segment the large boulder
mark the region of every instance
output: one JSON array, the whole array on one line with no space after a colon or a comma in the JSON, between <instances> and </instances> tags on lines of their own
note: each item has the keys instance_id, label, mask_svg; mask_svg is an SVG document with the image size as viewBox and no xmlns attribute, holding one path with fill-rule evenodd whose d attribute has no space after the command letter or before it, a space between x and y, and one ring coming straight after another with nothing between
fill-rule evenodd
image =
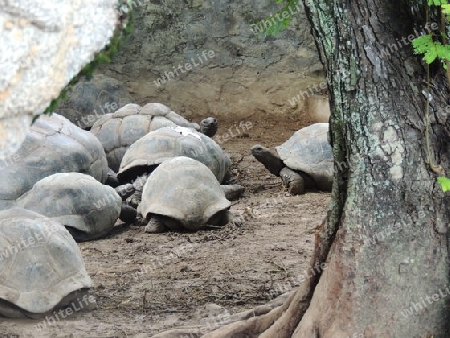
<instances>
[{"instance_id":1,"label":"large boulder","mask_svg":"<svg viewBox=\"0 0 450 338\"><path fill-rule=\"evenodd\" d=\"M25 136L33 115L41 114L51 102L77 73L106 45L113 34L117 18L117 0L62 0L58 1L42 0L20 0L10 1L0 0L0 68L0 161L6 160L15 153Z\"/></svg>"},{"instance_id":2,"label":"large boulder","mask_svg":"<svg viewBox=\"0 0 450 338\"><path fill-rule=\"evenodd\" d=\"M123 106L132 102L132 98L124 86L116 79L101 74L97 74L90 78L79 81L69 92L66 99L62 101L57 110L60 114L68 118L71 122L84 129L90 129L97 120L104 115L113 113Z\"/></svg>"}]
</instances>

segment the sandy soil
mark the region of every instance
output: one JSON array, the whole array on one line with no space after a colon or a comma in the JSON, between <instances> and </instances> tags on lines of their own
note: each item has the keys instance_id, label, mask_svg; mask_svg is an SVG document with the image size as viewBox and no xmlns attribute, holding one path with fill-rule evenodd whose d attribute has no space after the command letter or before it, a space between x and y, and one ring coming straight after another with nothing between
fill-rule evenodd
<instances>
[{"instance_id":1,"label":"sandy soil","mask_svg":"<svg viewBox=\"0 0 450 338\"><path fill-rule=\"evenodd\" d=\"M118 224L113 232L107 238L79 244L85 259L87 269L95 284L92 292L97 300L98 308L90 312L79 311L63 319L48 318L43 329L35 327L43 320L22 320L0 319L0 338L9 337L147 337L171 328L194 323L210 328L222 324L229 315L266 303L280 294L296 287L304 276L308 274L305 270L313 247L314 231L324 218L330 194L318 192L310 192L301 196L291 196L283 191L280 179L272 175L250 155L249 148L256 143L272 146L282 143L297 130L309 123L300 116L262 116L254 115L243 121L222 121L218 134L222 146L231 156L233 163L233 181L245 185L246 191L241 200L233 202L232 212L243 221L238 225L231 224L221 229L200 231L196 233L168 233L153 235L144 233L143 226ZM234 136L224 137L230 127Z\"/></svg>"}]
</instances>

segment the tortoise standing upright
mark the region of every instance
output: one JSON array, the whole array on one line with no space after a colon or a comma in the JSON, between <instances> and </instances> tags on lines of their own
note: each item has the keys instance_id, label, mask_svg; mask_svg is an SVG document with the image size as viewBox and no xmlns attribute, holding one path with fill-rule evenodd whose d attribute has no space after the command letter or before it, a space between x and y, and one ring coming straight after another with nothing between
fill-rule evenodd
<instances>
[{"instance_id":1,"label":"tortoise standing upright","mask_svg":"<svg viewBox=\"0 0 450 338\"><path fill-rule=\"evenodd\" d=\"M277 153L260 145L256 145L252 147L251 151L254 157L260 162L273 174L281 177L284 185L292 195L303 194L306 188L316 188L327 191L331 190L333 179L333 158L331 146L328 142L328 123L317 123L301 129L294 133L292 137L284 143L276 148Z\"/></svg>"}]
</instances>

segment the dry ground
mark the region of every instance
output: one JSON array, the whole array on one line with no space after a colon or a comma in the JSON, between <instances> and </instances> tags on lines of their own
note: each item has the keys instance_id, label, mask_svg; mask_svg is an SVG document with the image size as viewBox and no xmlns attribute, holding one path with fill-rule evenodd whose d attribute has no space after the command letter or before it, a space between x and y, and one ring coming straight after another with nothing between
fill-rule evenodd
<instances>
[{"instance_id":1,"label":"dry ground","mask_svg":"<svg viewBox=\"0 0 450 338\"><path fill-rule=\"evenodd\" d=\"M96 311L76 313L62 320L54 321L41 331L36 329L37 320L20 320L0 319L0 337L148 337L159 332L188 323L196 323L211 327L220 324L230 315L267 302L278 294L295 287L306 266L312 251L315 227L324 219L329 193L311 192L301 196L290 196L283 191L279 178L273 176L251 156L249 148L256 143L272 146L280 144L308 122L300 116L263 116L253 115L243 122L252 122L252 127L247 130L238 127L239 121L222 121L218 134L223 135L231 126L234 134L240 134L221 144L233 160L233 179L247 187L244 196L232 205L232 211L243 220L241 225L230 225L218 230L207 230L194 233L169 233L153 235L144 233L142 226L118 224L113 232L106 238L80 244L88 271L95 285L92 292L97 299L98 307Z\"/></svg>"}]
</instances>

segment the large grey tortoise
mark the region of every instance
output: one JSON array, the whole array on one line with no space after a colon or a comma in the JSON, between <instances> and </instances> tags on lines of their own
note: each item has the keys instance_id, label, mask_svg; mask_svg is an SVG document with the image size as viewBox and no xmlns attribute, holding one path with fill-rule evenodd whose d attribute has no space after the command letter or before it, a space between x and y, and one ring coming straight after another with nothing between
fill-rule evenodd
<instances>
[{"instance_id":1,"label":"large grey tortoise","mask_svg":"<svg viewBox=\"0 0 450 338\"><path fill-rule=\"evenodd\" d=\"M101 74L97 74L89 78L82 79L70 89L65 100L62 101L56 110L62 115L66 117L73 123L79 127L86 130L90 129L97 120L106 114L115 112L120 108L129 103L134 101L124 86L116 79Z\"/></svg>"},{"instance_id":2,"label":"large grey tortoise","mask_svg":"<svg viewBox=\"0 0 450 338\"><path fill-rule=\"evenodd\" d=\"M104 115L97 120L92 127L91 131L99 139L103 146L106 153L109 167L114 171L117 172L123 157L128 148L135 142L149 132L164 127L173 127L180 126L190 128L202 132L208 136L212 137L217 130L217 119L210 117L201 121L201 126L195 123L191 123L184 118L173 111L168 107L159 103L149 103L142 107L136 104L127 104L114 113Z\"/></svg>"},{"instance_id":3,"label":"large grey tortoise","mask_svg":"<svg viewBox=\"0 0 450 338\"><path fill-rule=\"evenodd\" d=\"M131 145L123 157L118 174L118 179L125 186L119 186L117 189L124 199L127 196L122 191L127 190L131 196L128 202L135 208L140 202L140 194L146 181L146 177L160 164L166 160L179 156L186 156L197 160L206 165L214 174L218 182L223 182L228 178L231 161L228 156L215 141L203 134L184 127L164 127L149 133Z\"/></svg>"},{"instance_id":4,"label":"large grey tortoise","mask_svg":"<svg viewBox=\"0 0 450 338\"><path fill-rule=\"evenodd\" d=\"M155 169L146 182L138 210L145 218L150 220L145 230L146 232L155 233L167 230L180 230L184 229L195 231L208 226L222 226L230 222L230 215L229 208L231 204L227 199L216 178L207 166L196 160L184 156L180 156L165 161Z\"/></svg>"},{"instance_id":5,"label":"large grey tortoise","mask_svg":"<svg viewBox=\"0 0 450 338\"><path fill-rule=\"evenodd\" d=\"M92 177L81 173L57 173L38 181L33 188L17 199L17 206L36 212L57 221L66 227L72 235L76 241L82 241L95 239L103 236L110 232L120 215L122 206L122 199L112 187L103 185Z\"/></svg>"},{"instance_id":6,"label":"large grey tortoise","mask_svg":"<svg viewBox=\"0 0 450 338\"><path fill-rule=\"evenodd\" d=\"M276 153L267 148L257 145L253 146L251 150L254 157L260 162L273 174L281 177L284 185L292 195L304 193L305 189L312 189L316 188L327 191L331 190L333 179L333 160L332 149L328 142L328 123L317 123L301 129L294 133L294 135L282 145L276 147Z\"/></svg>"},{"instance_id":7,"label":"large grey tortoise","mask_svg":"<svg viewBox=\"0 0 450 338\"><path fill-rule=\"evenodd\" d=\"M69 306L80 309L92 309L96 307L95 298L87 292L92 286L92 282L86 271L83 259L79 248L69 232L59 223L32 211L18 208L13 208L8 210L0 211L0 315L8 317L28 317L35 318L45 316L55 309Z\"/></svg>"},{"instance_id":8,"label":"large grey tortoise","mask_svg":"<svg viewBox=\"0 0 450 338\"><path fill-rule=\"evenodd\" d=\"M0 181L5 183L0 186L0 211L13 205L16 199L32 188L35 183L43 178L59 172L79 172L88 174L104 184L107 177L108 168L105 153L99 140L91 133L77 127L64 117L54 113L50 116L42 115L30 128L24 141L18 151L6 165L0 168Z\"/></svg>"}]
</instances>

